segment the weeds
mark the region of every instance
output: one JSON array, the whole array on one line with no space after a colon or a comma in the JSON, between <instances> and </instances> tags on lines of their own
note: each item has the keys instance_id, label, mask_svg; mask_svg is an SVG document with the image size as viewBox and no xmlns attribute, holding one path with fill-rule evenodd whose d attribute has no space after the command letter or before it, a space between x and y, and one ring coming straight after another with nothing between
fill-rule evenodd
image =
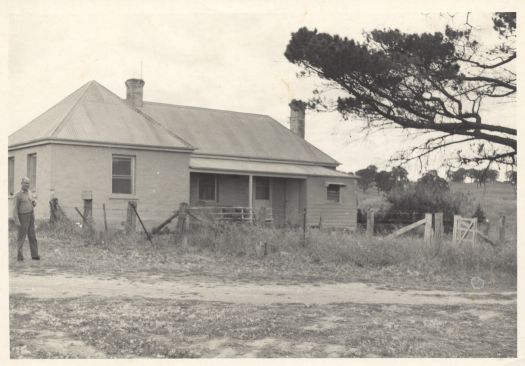
<instances>
[{"instance_id":1,"label":"weeds","mask_svg":"<svg viewBox=\"0 0 525 366\"><path fill-rule=\"evenodd\" d=\"M515 243L504 243L494 248L483 243L475 245L466 244L456 245L447 240L439 245L425 245L422 239L416 236L408 236L394 239L377 236L368 238L363 234L340 231L308 230L306 243L302 242L302 231L295 229L277 229L259 226L228 224L216 228L195 226L189 231L187 244L176 243L175 235L169 233L153 237L153 247L141 233L126 234L121 231L90 234L82 229L73 227L56 227L51 229L41 225L37 235L44 248L43 255L47 264L53 267L92 273L128 273L153 272L163 275L186 272L196 275L211 275L234 279L253 278L276 280L291 279L352 281L359 280L390 283L417 284L432 287L441 285L445 287L470 286L470 279L475 276L483 278L488 286L515 288L517 265ZM15 240L11 240L11 258L15 256Z\"/></svg>"}]
</instances>

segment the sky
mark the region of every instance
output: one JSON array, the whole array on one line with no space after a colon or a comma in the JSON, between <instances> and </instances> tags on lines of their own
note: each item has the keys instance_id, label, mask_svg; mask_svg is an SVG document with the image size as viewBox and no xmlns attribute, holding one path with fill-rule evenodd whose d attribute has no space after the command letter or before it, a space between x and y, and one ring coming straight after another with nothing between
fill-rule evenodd
<instances>
[{"instance_id":1,"label":"sky","mask_svg":"<svg viewBox=\"0 0 525 366\"><path fill-rule=\"evenodd\" d=\"M250 1L208 2L196 1L192 3L154 1L146 8L133 1L94 2L58 2L60 6L43 0L12 5L8 18L8 84L7 103L8 109L7 134L14 132L90 80L96 80L121 97L125 97L125 79L141 77L145 80L144 99L150 101L264 114L288 126L289 110L288 104L292 98L308 99L319 81L297 77L298 67L288 62L283 55L292 32L304 26L361 40L364 31L380 28L398 28L404 32L441 31L450 17L433 12L377 9L352 6L353 2L291 2L286 5L271 1L267 2ZM389 167L389 157L416 140L394 130L375 132L367 136L361 133L362 121L354 119L345 122L338 113L318 113L308 110L306 118L306 139L341 163L340 170L355 171L373 163L381 169ZM499 116L514 124L516 119L513 106L495 106ZM481 32L491 31L488 14L477 14L470 19L479 25ZM407 166L412 180L419 176L421 167L415 163ZM439 167L442 156L437 153L423 169ZM466 12L450 11L455 18L462 22Z\"/></svg>"}]
</instances>

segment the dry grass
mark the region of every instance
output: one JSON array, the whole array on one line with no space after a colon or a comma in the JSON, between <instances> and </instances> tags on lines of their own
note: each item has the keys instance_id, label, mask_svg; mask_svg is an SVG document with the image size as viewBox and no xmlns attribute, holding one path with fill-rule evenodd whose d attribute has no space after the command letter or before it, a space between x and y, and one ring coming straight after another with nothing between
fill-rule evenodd
<instances>
[{"instance_id":1,"label":"dry grass","mask_svg":"<svg viewBox=\"0 0 525 366\"><path fill-rule=\"evenodd\" d=\"M244 225L226 225L217 230L205 227L194 228L189 235L187 245L176 244L173 235L154 236L154 247L139 234L125 235L116 233L103 237L83 237L73 231L49 232L39 232L40 245L44 268L85 273L96 273L134 277L146 272L166 276L186 274L195 275L210 275L232 280L253 279L282 282L291 281L314 281L319 280L381 282L386 284L422 288L469 288L471 277L482 277L489 288L516 288L516 243L505 243L495 248L486 244L456 246L447 241L439 245L426 246L418 237L406 237L395 239L379 237L368 238L363 235L338 231L321 231L314 229L308 231L306 245L301 241L301 230L281 229ZM12 270L19 271L29 270L23 266L16 266L12 261ZM14 240L11 240L11 261L15 258ZM266 255L264 255L264 243L266 243Z\"/></svg>"}]
</instances>

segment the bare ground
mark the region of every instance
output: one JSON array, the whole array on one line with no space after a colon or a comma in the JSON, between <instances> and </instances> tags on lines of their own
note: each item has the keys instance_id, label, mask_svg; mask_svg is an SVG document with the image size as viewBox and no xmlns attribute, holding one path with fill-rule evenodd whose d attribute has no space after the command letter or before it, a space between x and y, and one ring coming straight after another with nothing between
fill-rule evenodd
<instances>
[{"instance_id":1,"label":"bare ground","mask_svg":"<svg viewBox=\"0 0 525 366\"><path fill-rule=\"evenodd\" d=\"M214 301L260 305L280 303L321 304L340 303L424 305L425 304L442 305L465 304L465 305L500 304L504 305L515 304L516 293L511 291L499 292L464 292L421 290L407 290L403 291L377 288L368 284L358 282L330 284L323 283L290 285L245 283L227 284L210 279L206 282L187 279L166 281L151 277L146 282L130 281L124 278L118 280L86 275L80 277L62 274L48 275L38 275L12 274L10 281L11 294L22 294L40 298L53 298L76 297L89 295L106 296L140 296L148 298L181 299L187 300Z\"/></svg>"},{"instance_id":2,"label":"bare ground","mask_svg":"<svg viewBox=\"0 0 525 366\"><path fill-rule=\"evenodd\" d=\"M11 301L11 358L113 358L151 357L158 358L230 357L516 357L516 293L511 291L472 292L383 289L362 283L314 283L293 285L219 282L210 278L206 281L186 277L167 281L150 275L140 281L63 274L32 275L25 273L11 273L10 283Z\"/></svg>"}]
</instances>

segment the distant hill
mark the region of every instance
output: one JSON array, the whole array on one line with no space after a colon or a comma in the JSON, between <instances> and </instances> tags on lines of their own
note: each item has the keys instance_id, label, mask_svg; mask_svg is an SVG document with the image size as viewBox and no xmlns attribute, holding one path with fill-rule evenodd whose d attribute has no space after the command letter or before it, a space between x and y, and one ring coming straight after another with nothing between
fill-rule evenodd
<instances>
[{"instance_id":1,"label":"distant hill","mask_svg":"<svg viewBox=\"0 0 525 366\"><path fill-rule=\"evenodd\" d=\"M517 222L517 193L515 187L508 183L497 182L495 183L488 183L484 185L479 185L475 183L449 183L450 187L453 192L461 192L468 195L471 199L470 206L474 209L479 203L490 222L495 224L503 214L506 218L508 231L516 232ZM372 188L365 193L358 189L358 207L366 211L370 208L378 209L383 208L387 208L388 204L382 193L378 193L376 189Z\"/></svg>"},{"instance_id":2,"label":"distant hill","mask_svg":"<svg viewBox=\"0 0 525 366\"><path fill-rule=\"evenodd\" d=\"M487 217L491 222L495 222L502 215L506 216L506 220L510 227L516 228L517 210L517 194L515 186L507 183L497 182L495 183L488 183L484 185L479 185L475 183L450 183L451 190L457 192L461 192L472 195L476 205L479 203L484 211Z\"/></svg>"}]
</instances>

